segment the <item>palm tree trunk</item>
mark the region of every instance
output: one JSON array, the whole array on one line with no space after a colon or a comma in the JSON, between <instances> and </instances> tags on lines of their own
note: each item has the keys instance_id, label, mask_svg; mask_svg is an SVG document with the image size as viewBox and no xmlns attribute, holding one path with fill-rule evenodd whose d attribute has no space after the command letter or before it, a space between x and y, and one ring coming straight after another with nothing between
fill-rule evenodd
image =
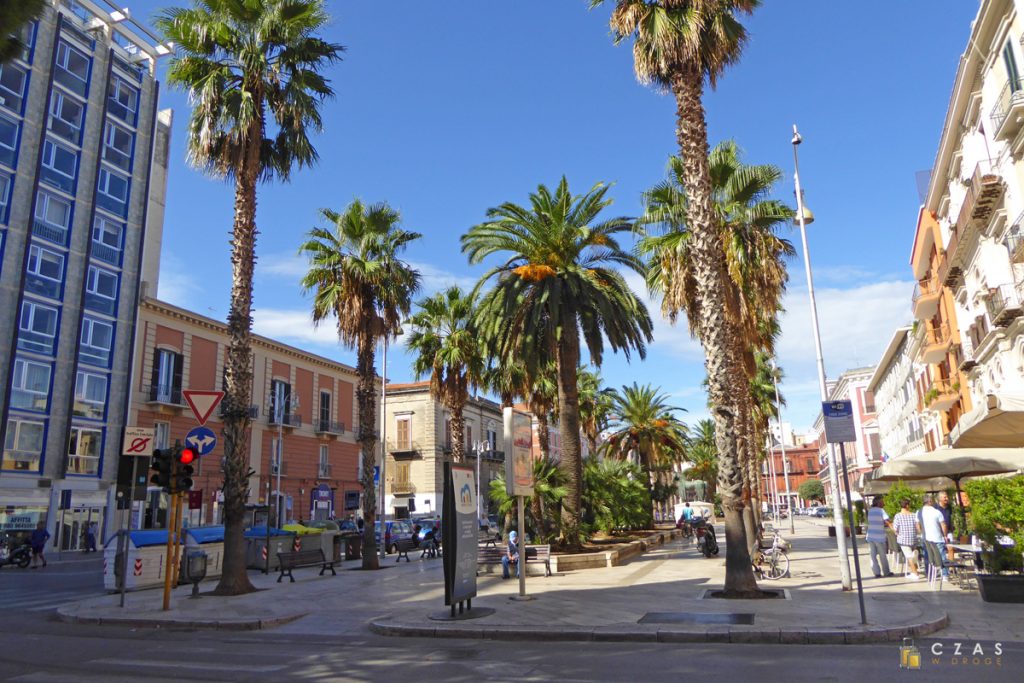
<instances>
[{"instance_id":1,"label":"palm tree trunk","mask_svg":"<svg viewBox=\"0 0 1024 683\"><path fill-rule=\"evenodd\" d=\"M557 346L558 394L561 436L561 454L559 466L565 474L567 494L563 500L562 507L561 541L567 546L575 549L580 547L580 533L582 490L582 464L580 444L580 421L577 376L580 354L580 344L574 310L567 306L568 311L562 329L562 335Z\"/></svg>"},{"instance_id":2,"label":"palm tree trunk","mask_svg":"<svg viewBox=\"0 0 1024 683\"><path fill-rule=\"evenodd\" d=\"M246 563L246 543L243 534L246 521L245 506L250 486L249 478L250 406L253 395L253 380L251 364L251 329L256 236L257 181L260 147L257 141L262 139L262 124L257 120L250 128L247 156L236 178L232 248L232 283L230 307L227 323L230 339L225 362L224 428L225 456L222 462L224 506L224 554L221 574L215 593L221 595L241 595L255 590L248 578Z\"/></svg>"},{"instance_id":3,"label":"palm tree trunk","mask_svg":"<svg viewBox=\"0 0 1024 683\"><path fill-rule=\"evenodd\" d=\"M535 414L538 424L537 433L539 446L542 459L546 460L550 458L550 427L548 415L545 411L541 410Z\"/></svg>"},{"instance_id":4,"label":"palm tree trunk","mask_svg":"<svg viewBox=\"0 0 1024 683\"><path fill-rule=\"evenodd\" d=\"M364 523L363 536L362 569L379 569L375 527L377 511L377 494L374 482L377 437L376 430L376 404L375 341L368 329L363 329L359 335L357 347L357 367L358 383L356 393L359 415L359 430L357 436L360 446L363 466L361 476L363 492L362 509ZM364 315L373 316L372 312L368 312Z\"/></svg>"},{"instance_id":5,"label":"palm tree trunk","mask_svg":"<svg viewBox=\"0 0 1024 683\"><path fill-rule=\"evenodd\" d=\"M684 163L683 179L688 199L688 224L691 231L691 251L697 294L702 303L696 325L705 354L705 366L709 382L709 400L713 406L719 461L718 481L725 516L726 562L725 595L740 596L758 591L752 568L743 525L743 475L737 449L736 412L729 388L735 369L730 350L730 322L721 303L727 300L725 283L726 271L712 204L706 121L702 102L703 74L697 64L689 63L676 70L670 83L677 105L677 140Z\"/></svg>"},{"instance_id":6,"label":"palm tree trunk","mask_svg":"<svg viewBox=\"0 0 1024 683\"><path fill-rule=\"evenodd\" d=\"M451 413L451 419L450 423L452 444L452 452L453 462L458 463L465 463L465 447L466 449L465 437L464 402L455 402L447 408Z\"/></svg>"}]
</instances>

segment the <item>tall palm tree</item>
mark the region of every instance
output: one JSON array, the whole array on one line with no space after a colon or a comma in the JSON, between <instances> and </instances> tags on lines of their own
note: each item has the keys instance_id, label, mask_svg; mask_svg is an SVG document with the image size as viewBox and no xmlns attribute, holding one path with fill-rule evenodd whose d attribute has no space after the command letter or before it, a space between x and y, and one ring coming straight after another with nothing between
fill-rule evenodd
<instances>
[{"instance_id":1,"label":"tall palm tree","mask_svg":"<svg viewBox=\"0 0 1024 683\"><path fill-rule=\"evenodd\" d=\"M194 0L191 8L172 8L160 13L155 24L167 40L176 44L177 52L168 66L167 77L170 85L186 91L193 103L187 134L188 157L196 167L234 182L234 218L232 232L232 283L228 321L230 342L225 361L224 435L225 439L224 483L225 556L217 593L238 594L254 590L246 575L244 538L245 506L249 488L249 409L252 394L251 345L253 274L255 263L257 182L289 179L293 168L311 165L319 158L309 135L321 129L320 104L334 93L322 71L339 59L344 48L316 36L329 22L323 0Z\"/></svg>"},{"instance_id":2,"label":"tall palm tree","mask_svg":"<svg viewBox=\"0 0 1024 683\"><path fill-rule=\"evenodd\" d=\"M645 475L645 483L650 494L654 489L654 478L660 474L671 470L674 464L684 459L686 446L686 426L676 417L675 412L683 409L668 404L668 397L653 386L635 384L623 386L621 392L616 390L611 395L613 416L605 445L605 452L620 459L635 458Z\"/></svg>"},{"instance_id":3,"label":"tall palm tree","mask_svg":"<svg viewBox=\"0 0 1024 683\"><path fill-rule=\"evenodd\" d=\"M396 336L403 316L409 313L412 298L419 287L419 273L398 257L407 245L422 235L399 228L400 214L385 204L365 205L356 199L342 213L322 208L321 213L329 227L317 227L309 232L299 251L309 259L309 270L300 283L304 291L314 293L312 314L315 325L327 320L335 322L341 343L356 349L358 385L356 392L359 425L356 437L361 447L364 533L362 560L364 569L377 569L376 537L374 527L377 512L374 473L377 437L375 349L379 340Z\"/></svg>"},{"instance_id":4,"label":"tall palm tree","mask_svg":"<svg viewBox=\"0 0 1024 683\"><path fill-rule=\"evenodd\" d=\"M606 340L613 350L622 350L628 356L633 349L643 358L652 335L652 324L647 310L614 267L621 267L643 273L643 263L619 245L615 235L632 229L626 218L598 221L600 213L612 203L606 196L608 187L600 183L581 195L573 195L564 176L554 191L541 184L529 198L528 207L509 202L488 210L487 221L472 228L461 239L471 263L478 263L493 255L504 255L505 260L482 276L478 289L493 279L494 285L481 302L478 319L484 338L502 338L505 349L536 349L522 360L533 375L544 358L555 357L558 374L558 404L563 441L560 465L566 475L568 494L563 503L562 541L574 547L580 544L580 504L582 471L577 370L580 360L580 333L586 343L592 364L601 365Z\"/></svg>"},{"instance_id":5,"label":"tall palm tree","mask_svg":"<svg viewBox=\"0 0 1024 683\"><path fill-rule=\"evenodd\" d=\"M602 380L599 370L591 370L584 366L580 366L577 375L578 379L579 405L582 435L587 439L589 455L595 456L598 450L600 435L607 428L612 408L612 396L614 389L601 386Z\"/></svg>"},{"instance_id":6,"label":"tall palm tree","mask_svg":"<svg viewBox=\"0 0 1024 683\"><path fill-rule=\"evenodd\" d=\"M25 45L21 38L21 30L28 23L40 17L46 4L46 0L14 0L0 3L0 64L8 62L20 54L25 49Z\"/></svg>"},{"instance_id":7,"label":"tall palm tree","mask_svg":"<svg viewBox=\"0 0 1024 683\"><path fill-rule=\"evenodd\" d=\"M695 478L704 481L707 487L707 498L709 502L714 502L716 492L718 461L718 456L715 432L715 422L711 419L703 419L697 423L693 432L688 435L686 458L690 465L686 473L688 479Z\"/></svg>"},{"instance_id":8,"label":"tall palm tree","mask_svg":"<svg viewBox=\"0 0 1024 683\"><path fill-rule=\"evenodd\" d=\"M762 452L752 418L749 383L757 369L754 354L758 348L772 353L778 332L777 316L788 277L785 259L795 253L791 244L777 234L793 215L791 208L769 196L782 173L775 165L744 165L738 145L726 140L715 147L709 157L714 208L727 270L727 313L734 330L730 350L736 362L730 392L736 408L734 424L742 471L744 506L742 516L750 545L759 534L760 498L759 457ZM664 233L643 238L638 246L640 252L653 258L647 281L653 290L664 292L663 308L670 316L682 308L691 322L699 317L700 302L694 283L691 230L687 219L688 197L683 178L683 162L675 157L669 163L669 177L646 194L646 211L639 224L664 227Z\"/></svg>"},{"instance_id":9,"label":"tall palm tree","mask_svg":"<svg viewBox=\"0 0 1024 683\"><path fill-rule=\"evenodd\" d=\"M465 294L458 286L454 286L418 302L419 309L410 320L413 330L407 342L408 349L416 354L413 364L413 369L418 379L430 374L430 396L442 403L449 412L453 460L458 463L464 462L466 449L463 411L469 396L469 388L480 384L485 364L484 348L473 324L476 302L474 293Z\"/></svg>"},{"instance_id":10,"label":"tall palm tree","mask_svg":"<svg viewBox=\"0 0 1024 683\"><path fill-rule=\"evenodd\" d=\"M533 373L527 373L525 391L526 403L532 415L537 421L537 435L541 458L547 459L551 457L550 442L550 434L552 417L557 422L559 418L558 407L558 397L557 368L554 361L549 360L537 365Z\"/></svg>"}]
</instances>

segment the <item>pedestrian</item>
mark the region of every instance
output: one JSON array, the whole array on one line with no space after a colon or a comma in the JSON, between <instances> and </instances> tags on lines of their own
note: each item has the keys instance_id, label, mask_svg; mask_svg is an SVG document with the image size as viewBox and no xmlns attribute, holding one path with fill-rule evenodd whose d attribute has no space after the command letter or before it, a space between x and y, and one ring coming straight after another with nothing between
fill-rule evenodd
<instances>
[{"instance_id":1,"label":"pedestrian","mask_svg":"<svg viewBox=\"0 0 1024 683\"><path fill-rule=\"evenodd\" d=\"M84 533L85 544L84 552L97 552L96 533L96 526L94 522L90 522L86 525Z\"/></svg>"},{"instance_id":2,"label":"pedestrian","mask_svg":"<svg viewBox=\"0 0 1024 683\"><path fill-rule=\"evenodd\" d=\"M952 522L950 500L948 493L942 492L937 495L938 509L942 515L947 528L947 541L952 542L953 525Z\"/></svg>"},{"instance_id":3,"label":"pedestrian","mask_svg":"<svg viewBox=\"0 0 1024 683\"><path fill-rule=\"evenodd\" d=\"M917 580L919 577L918 573L917 554L918 538L920 530L916 515L910 510L910 500L905 498L900 501L901 511L895 515L892 521L892 525L897 537L897 543L909 566L911 580Z\"/></svg>"},{"instance_id":4,"label":"pedestrian","mask_svg":"<svg viewBox=\"0 0 1024 683\"><path fill-rule=\"evenodd\" d=\"M948 529L941 511L934 505L932 496L926 495L924 499L925 503L920 512L921 528L929 558L929 565L937 562L941 568L941 572L944 579L949 579L949 570L945 559L946 551L946 536Z\"/></svg>"},{"instance_id":5,"label":"pedestrian","mask_svg":"<svg viewBox=\"0 0 1024 683\"><path fill-rule=\"evenodd\" d=\"M30 537L30 542L32 550L32 569L38 568L40 560L42 562L41 566L45 568L47 564L44 553L46 544L51 535L48 532L44 521L39 521L36 528L32 533Z\"/></svg>"},{"instance_id":6,"label":"pedestrian","mask_svg":"<svg viewBox=\"0 0 1024 683\"><path fill-rule=\"evenodd\" d=\"M887 541L886 528L891 526L888 515L883 508L883 500L882 496L876 496L868 513L868 528L866 536L870 549L870 554L873 574L877 578L893 576L888 563L887 552Z\"/></svg>"},{"instance_id":7,"label":"pedestrian","mask_svg":"<svg viewBox=\"0 0 1024 683\"><path fill-rule=\"evenodd\" d=\"M518 579L520 570L519 563L519 555L517 543L517 531L511 531L508 538L506 554L502 556L503 579L510 579L510 565L514 564L516 568L516 576Z\"/></svg>"}]
</instances>

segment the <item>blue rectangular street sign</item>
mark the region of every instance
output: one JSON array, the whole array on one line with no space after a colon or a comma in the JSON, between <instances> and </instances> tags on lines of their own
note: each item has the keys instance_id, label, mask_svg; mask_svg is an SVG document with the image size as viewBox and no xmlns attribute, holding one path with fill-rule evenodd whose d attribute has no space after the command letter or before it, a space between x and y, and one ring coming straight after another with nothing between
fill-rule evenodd
<instances>
[{"instance_id":1,"label":"blue rectangular street sign","mask_svg":"<svg viewBox=\"0 0 1024 683\"><path fill-rule=\"evenodd\" d=\"M827 443L851 443L857 441L856 428L851 401L846 400L840 401L828 401L822 403L823 418Z\"/></svg>"}]
</instances>

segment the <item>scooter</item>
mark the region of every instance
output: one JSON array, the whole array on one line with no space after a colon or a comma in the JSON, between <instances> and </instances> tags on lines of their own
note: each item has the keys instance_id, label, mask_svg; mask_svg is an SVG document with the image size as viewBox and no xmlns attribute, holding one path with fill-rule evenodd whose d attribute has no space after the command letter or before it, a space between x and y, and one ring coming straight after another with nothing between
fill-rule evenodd
<instances>
[{"instance_id":1,"label":"scooter","mask_svg":"<svg viewBox=\"0 0 1024 683\"><path fill-rule=\"evenodd\" d=\"M698 518L693 524L695 533L697 540L697 547L706 558L719 555L719 547L717 542L713 525L704 518Z\"/></svg>"},{"instance_id":2,"label":"scooter","mask_svg":"<svg viewBox=\"0 0 1024 683\"><path fill-rule=\"evenodd\" d=\"M0 541L0 568L9 563L15 565L22 569L27 568L31 561L31 547L28 543L15 546L9 537Z\"/></svg>"}]
</instances>

